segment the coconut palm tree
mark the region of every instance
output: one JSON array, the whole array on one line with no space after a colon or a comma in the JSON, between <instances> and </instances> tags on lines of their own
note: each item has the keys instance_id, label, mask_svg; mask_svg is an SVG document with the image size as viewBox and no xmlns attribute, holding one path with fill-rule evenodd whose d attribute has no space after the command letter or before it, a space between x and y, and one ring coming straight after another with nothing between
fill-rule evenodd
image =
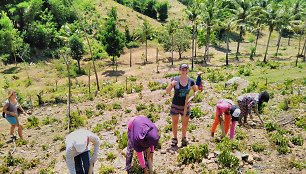
<instances>
[{"instance_id":1,"label":"coconut palm tree","mask_svg":"<svg viewBox=\"0 0 306 174\"><path fill-rule=\"evenodd\" d=\"M200 13L200 9L199 7L202 2L202 0L194 0L192 4L188 6L186 10L185 11L186 15L187 14L189 21L191 21L192 27L192 69L193 71L194 63L194 53L195 41L195 37L196 31L195 33L196 26L195 28L196 22L196 21L198 18Z\"/></svg>"},{"instance_id":2,"label":"coconut palm tree","mask_svg":"<svg viewBox=\"0 0 306 174\"><path fill-rule=\"evenodd\" d=\"M256 37L254 49L252 51L250 57L251 60L253 60L253 58L256 54L258 42L260 31L263 29L265 20L265 10L267 6L268 2L268 0L259 0L255 1L251 9L250 8L250 13L248 17L247 16L248 26L250 26L251 30L256 32Z\"/></svg>"},{"instance_id":3,"label":"coconut palm tree","mask_svg":"<svg viewBox=\"0 0 306 174\"><path fill-rule=\"evenodd\" d=\"M200 24L202 27L202 29L206 30L206 32L204 40L205 49L204 54L204 62L206 65L206 61L208 57L210 40L211 32L213 27L216 23L217 19L216 17L218 14L219 10L221 6L221 1L217 0L204 0L203 3L200 4L200 7L202 12L200 16Z\"/></svg>"},{"instance_id":4,"label":"coconut palm tree","mask_svg":"<svg viewBox=\"0 0 306 174\"><path fill-rule=\"evenodd\" d=\"M247 20L246 20L250 12L250 10L252 7L252 2L249 0L235 0L234 4L235 6L235 14L237 15L238 23L237 27L239 27L239 36L237 48L236 54L236 58L237 62L239 60L238 57L239 52L240 44L243 39L242 37L245 32L246 28Z\"/></svg>"},{"instance_id":5,"label":"coconut palm tree","mask_svg":"<svg viewBox=\"0 0 306 174\"><path fill-rule=\"evenodd\" d=\"M278 4L277 4L273 2L269 3L265 12L266 14L266 22L265 22L269 29L269 34L266 48L265 55L263 61L264 62L266 63L267 55L268 50L270 41L271 35L274 29L277 24L277 14Z\"/></svg>"},{"instance_id":6,"label":"coconut palm tree","mask_svg":"<svg viewBox=\"0 0 306 174\"><path fill-rule=\"evenodd\" d=\"M278 54L279 49L282 33L282 31L287 28L288 28L290 21L290 13L288 13L289 9L289 6L287 4L283 4L278 10L277 17L276 29L279 33L279 35L277 43L277 47L275 55L276 57Z\"/></svg>"}]
</instances>

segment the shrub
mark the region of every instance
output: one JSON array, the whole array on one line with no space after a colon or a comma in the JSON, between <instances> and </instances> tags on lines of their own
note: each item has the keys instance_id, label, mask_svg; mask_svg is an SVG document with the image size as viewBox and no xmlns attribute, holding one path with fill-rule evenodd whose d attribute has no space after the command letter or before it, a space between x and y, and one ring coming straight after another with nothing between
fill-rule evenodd
<instances>
[{"instance_id":1,"label":"shrub","mask_svg":"<svg viewBox=\"0 0 306 174\"><path fill-rule=\"evenodd\" d=\"M37 117L33 116L27 118L27 123L26 127L29 128L34 128L39 126L39 119Z\"/></svg>"},{"instance_id":2,"label":"shrub","mask_svg":"<svg viewBox=\"0 0 306 174\"><path fill-rule=\"evenodd\" d=\"M0 168L0 173L4 173L2 174L7 173L9 173L10 170L8 169L10 168L4 165L1 165Z\"/></svg>"},{"instance_id":3,"label":"shrub","mask_svg":"<svg viewBox=\"0 0 306 174\"><path fill-rule=\"evenodd\" d=\"M106 159L109 161L114 161L112 160L116 159L116 157L114 153L112 152L108 152L106 156L108 157Z\"/></svg>"},{"instance_id":4,"label":"shrub","mask_svg":"<svg viewBox=\"0 0 306 174\"><path fill-rule=\"evenodd\" d=\"M203 101L204 97L204 94L202 93L198 93L194 99L192 100L196 103L199 103Z\"/></svg>"},{"instance_id":5,"label":"shrub","mask_svg":"<svg viewBox=\"0 0 306 174\"><path fill-rule=\"evenodd\" d=\"M110 166L106 166L102 165L99 170L99 174L106 174L115 173L115 171L114 167Z\"/></svg>"},{"instance_id":6,"label":"shrub","mask_svg":"<svg viewBox=\"0 0 306 174\"><path fill-rule=\"evenodd\" d=\"M268 132L271 132L278 129L280 127L278 125L272 122L269 122L265 124L265 127Z\"/></svg>"},{"instance_id":7,"label":"shrub","mask_svg":"<svg viewBox=\"0 0 306 174\"><path fill-rule=\"evenodd\" d=\"M186 147L178 150L178 156L177 158L178 162L182 163L183 164L188 164L197 162L197 163L201 162L203 158L208 156L208 145L206 144L202 144L200 145L189 145Z\"/></svg>"},{"instance_id":8,"label":"shrub","mask_svg":"<svg viewBox=\"0 0 306 174\"><path fill-rule=\"evenodd\" d=\"M78 115L78 112L72 112L70 115L70 128L75 129L80 128L78 127L84 126L84 125L86 121L86 117L85 117ZM67 121L67 116L65 119L66 123Z\"/></svg>"},{"instance_id":9,"label":"shrub","mask_svg":"<svg viewBox=\"0 0 306 174\"><path fill-rule=\"evenodd\" d=\"M118 109L122 109L121 104L119 103L114 103L113 105L113 109L117 110Z\"/></svg>"},{"instance_id":10,"label":"shrub","mask_svg":"<svg viewBox=\"0 0 306 174\"><path fill-rule=\"evenodd\" d=\"M90 109L85 109L85 114L87 118L91 118L94 114L94 112Z\"/></svg>"},{"instance_id":11,"label":"shrub","mask_svg":"<svg viewBox=\"0 0 306 174\"><path fill-rule=\"evenodd\" d=\"M118 138L117 143L118 141L118 147L121 149L125 149L123 148L127 147L128 141L128 134L125 132L123 133L116 138Z\"/></svg>"},{"instance_id":12,"label":"shrub","mask_svg":"<svg viewBox=\"0 0 306 174\"><path fill-rule=\"evenodd\" d=\"M168 123L164 128L164 132L167 133L171 131L172 129L172 124L170 123L171 124Z\"/></svg>"},{"instance_id":13,"label":"shrub","mask_svg":"<svg viewBox=\"0 0 306 174\"><path fill-rule=\"evenodd\" d=\"M191 134L192 131L196 129L196 125L192 123L191 122L188 126L188 130Z\"/></svg>"},{"instance_id":14,"label":"shrub","mask_svg":"<svg viewBox=\"0 0 306 174\"><path fill-rule=\"evenodd\" d=\"M296 118L295 124L297 127L302 128L306 131L306 117L304 116L305 117L300 117Z\"/></svg>"},{"instance_id":15,"label":"shrub","mask_svg":"<svg viewBox=\"0 0 306 174\"><path fill-rule=\"evenodd\" d=\"M218 156L218 160L220 164L223 168L229 168L236 169L239 165L239 159L230 153L230 151L226 150L222 151Z\"/></svg>"},{"instance_id":16,"label":"shrub","mask_svg":"<svg viewBox=\"0 0 306 174\"><path fill-rule=\"evenodd\" d=\"M53 139L54 142L59 141L63 141L64 139L64 137L60 135L55 135Z\"/></svg>"},{"instance_id":17,"label":"shrub","mask_svg":"<svg viewBox=\"0 0 306 174\"><path fill-rule=\"evenodd\" d=\"M175 77L181 75L178 73L168 73L163 76L165 78L170 78Z\"/></svg>"},{"instance_id":18,"label":"shrub","mask_svg":"<svg viewBox=\"0 0 306 174\"><path fill-rule=\"evenodd\" d=\"M283 135L278 132L274 134L271 136L272 143L273 141L276 145L283 146L288 146L288 139L283 136Z\"/></svg>"},{"instance_id":19,"label":"shrub","mask_svg":"<svg viewBox=\"0 0 306 174\"><path fill-rule=\"evenodd\" d=\"M19 147L23 145L27 145L28 143L28 141L23 139L19 139L16 141L16 145Z\"/></svg>"},{"instance_id":20,"label":"shrub","mask_svg":"<svg viewBox=\"0 0 306 174\"><path fill-rule=\"evenodd\" d=\"M247 87L242 90L242 93L248 93L256 91L256 89L258 85L255 81L252 81Z\"/></svg>"},{"instance_id":21,"label":"shrub","mask_svg":"<svg viewBox=\"0 0 306 174\"><path fill-rule=\"evenodd\" d=\"M102 103L98 103L96 106L96 109L99 110L105 110L106 108L106 104Z\"/></svg>"},{"instance_id":22,"label":"shrub","mask_svg":"<svg viewBox=\"0 0 306 174\"><path fill-rule=\"evenodd\" d=\"M140 93L143 89L143 85L141 84L137 84L134 86L133 87L136 93Z\"/></svg>"},{"instance_id":23,"label":"shrub","mask_svg":"<svg viewBox=\"0 0 306 174\"><path fill-rule=\"evenodd\" d=\"M191 119L196 118L200 118L203 114L203 113L200 107L193 107L192 109L191 107L190 113L190 117Z\"/></svg>"},{"instance_id":24,"label":"shrub","mask_svg":"<svg viewBox=\"0 0 306 174\"><path fill-rule=\"evenodd\" d=\"M139 111L146 109L147 109L147 106L145 104L141 103L136 106L136 110Z\"/></svg>"},{"instance_id":25,"label":"shrub","mask_svg":"<svg viewBox=\"0 0 306 174\"><path fill-rule=\"evenodd\" d=\"M302 162L301 161L293 160L294 161L290 161L289 166L291 168L296 168L301 171L304 169L306 169L306 161Z\"/></svg>"},{"instance_id":26,"label":"shrub","mask_svg":"<svg viewBox=\"0 0 306 174\"><path fill-rule=\"evenodd\" d=\"M288 146L277 146L277 151L281 154L286 154L290 152L290 148L289 150Z\"/></svg>"},{"instance_id":27,"label":"shrub","mask_svg":"<svg viewBox=\"0 0 306 174\"><path fill-rule=\"evenodd\" d=\"M44 125L52 124L59 121L55 118L54 118L47 117L43 119L42 122L43 126Z\"/></svg>"},{"instance_id":28,"label":"shrub","mask_svg":"<svg viewBox=\"0 0 306 174\"><path fill-rule=\"evenodd\" d=\"M24 161L24 159L22 158L17 157L15 158L9 153L8 155L4 157L4 163L8 166L16 166L23 163Z\"/></svg>"},{"instance_id":29,"label":"shrub","mask_svg":"<svg viewBox=\"0 0 306 174\"><path fill-rule=\"evenodd\" d=\"M161 88L159 82L150 82L149 81L148 86L151 92L152 91L159 90Z\"/></svg>"},{"instance_id":30,"label":"shrub","mask_svg":"<svg viewBox=\"0 0 306 174\"><path fill-rule=\"evenodd\" d=\"M131 113L132 110L128 108L126 108L125 111L126 115L128 113Z\"/></svg>"},{"instance_id":31,"label":"shrub","mask_svg":"<svg viewBox=\"0 0 306 174\"><path fill-rule=\"evenodd\" d=\"M39 163L40 162L38 158L36 158L29 161L25 161L22 165L22 169L24 170L27 169L31 169L36 167Z\"/></svg>"},{"instance_id":32,"label":"shrub","mask_svg":"<svg viewBox=\"0 0 306 174\"><path fill-rule=\"evenodd\" d=\"M217 145L217 149L221 151L230 150L241 150L241 148L237 140L230 140L229 137L224 137Z\"/></svg>"},{"instance_id":33,"label":"shrub","mask_svg":"<svg viewBox=\"0 0 306 174\"><path fill-rule=\"evenodd\" d=\"M252 148L254 152L260 152L264 151L266 147L265 146L265 145L257 143L256 143L252 145Z\"/></svg>"},{"instance_id":34,"label":"shrub","mask_svg":"<svg viewBox=\"0 0 306 174\"><path fill-rule=\"evenodd\" d=\"M299 136L292 137L290 141L295 145L302 146L304 142L304 140L302 136L301 135L297 135Z\"/></svg>"}]
</instances>

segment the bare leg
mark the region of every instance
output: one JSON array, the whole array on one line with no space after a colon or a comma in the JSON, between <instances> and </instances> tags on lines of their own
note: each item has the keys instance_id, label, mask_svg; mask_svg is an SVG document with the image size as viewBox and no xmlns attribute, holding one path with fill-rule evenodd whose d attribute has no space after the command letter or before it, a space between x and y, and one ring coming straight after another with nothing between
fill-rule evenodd
<instances>
[{"instance_id":1,"label":"bare leg","mask_svg":"<svg viewBox=\"0 0 306 174\"><path fill-rule=\"evenodd\" d=\"M182 116L182 138L186 138L187 130L188 126L189 118L188 116Z\"/></svg>"},{"instance_id":2,"label":"bare leg","mask_svg":"<svg viewBox=\"0 0 306 174\"><path fill-rule=\"evenodd\" d=\"M22 131L23 127L20 125L18 127L18 134L21 140L22 138L23 140Z\"/></svg>"},{"instance_id":3,"label":"bare leg","mask_svg":"<svg viewBox=\"0 0 306 174\"><path fill-rule=\"evenodd\" d=\"M172 128L173 138L177 138L177 134L178 126L179 116L177 115L172 115Z\"/></svg>"},{"instance_id":4,"label":"bare leg","mask_svg":"<svg viewBox=\"0 0 306 174\"><path fill-rule=\"evenodd\" d=\"M10 135L13 136L14 134L14 132L16 125L11 125L10 131Z\"/></svg>"}]
</instances>

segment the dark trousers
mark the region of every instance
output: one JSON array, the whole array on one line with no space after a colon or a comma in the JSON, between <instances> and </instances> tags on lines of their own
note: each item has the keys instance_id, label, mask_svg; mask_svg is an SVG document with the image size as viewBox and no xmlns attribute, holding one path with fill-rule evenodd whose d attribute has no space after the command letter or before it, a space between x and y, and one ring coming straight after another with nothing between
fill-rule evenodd
<instances>
[{"instance_id":1,"label":"dark trousers","mask_svg":"<svg viewBox=\"0 0 306 174\"><path fill-rule=\"evenodd\" d=\"M88 174L89 164L90 157L89 155L90 151L85 151L87 152L84 152L74 157L75 164L76 174Z\"/></svg>"}]
</instances>

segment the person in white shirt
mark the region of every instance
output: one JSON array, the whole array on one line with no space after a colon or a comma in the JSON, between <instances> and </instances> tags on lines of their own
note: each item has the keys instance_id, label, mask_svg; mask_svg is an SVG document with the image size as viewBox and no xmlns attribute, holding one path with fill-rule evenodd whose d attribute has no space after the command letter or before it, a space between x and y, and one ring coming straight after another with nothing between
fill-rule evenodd
<instances>
[{"instance_id":1,"label":"person in white shirt","mask_svg":"<svg viewBox=\"0 0 306 174\"><path fill-rule=\"evenodd\" d=\"M70 174L88 174L88 172L90 164L93 166L97 159L99 151L100 142L100 138L95 134L90 131L83 129L78 129L66 136L65 145L66 143L66 163L69 170ZM89 146L88 146L90 142L93 143L94 147L94 152L91 159L90 158L90 151Z\"/></svg>"}]
</instances>

